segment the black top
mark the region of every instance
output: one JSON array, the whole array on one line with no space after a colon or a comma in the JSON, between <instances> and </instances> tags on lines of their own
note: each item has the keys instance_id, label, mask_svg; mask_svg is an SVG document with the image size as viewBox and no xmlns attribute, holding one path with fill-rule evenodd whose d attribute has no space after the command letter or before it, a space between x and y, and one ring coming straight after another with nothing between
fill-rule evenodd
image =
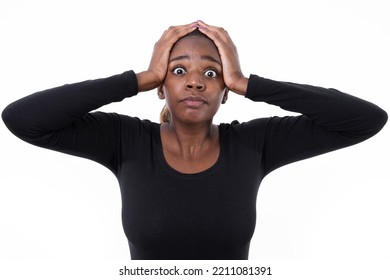
<instances>
[{"instance_id":1,"label":"black top","mask_svg":"<svg viewBox=\"0 0 390 280\"><path fill-rule=\"evenodd\" d=\"M132 259L247 259L250 241L255 228L256 214L256 197L260 183L266 174L283 165L358 143L376 134L387 122L387 114L376 105L336 90L298 84L279 82L251 75L246 97L254 101L261 101L276 105L289 111L300 112L301 116L261 118L242 123L219 124L220 146L220 155L214 166L202 172L194 174L183 174L170 167L164 159L160 134L160 124L114 113L90 112L108 103L119 101L139 93L135 72L129 71L122 74L103 79L85 81L39 92L23 98L9 105L2 113L3 120L11 131L20 138L32 144L97 161L112 171L118 179L121 190L123 227L129 242Z\"/></svg>"}]
</instances>

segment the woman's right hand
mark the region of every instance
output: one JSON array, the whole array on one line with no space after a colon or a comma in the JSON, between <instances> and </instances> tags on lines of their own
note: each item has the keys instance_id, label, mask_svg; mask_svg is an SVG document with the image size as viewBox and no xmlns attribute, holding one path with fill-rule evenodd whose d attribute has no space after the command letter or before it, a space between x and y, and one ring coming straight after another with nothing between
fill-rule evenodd
<instances>
[{"instance_id":1,"label":"woman's right hand","mask_svg":"<svg viewBox=\"0 0 390 280\"><path fill-rule=\"evenodd\" d=\"M147 71L142 72L137 74L138 86L139 92L151 90L160 86L163 82L167 73L168 63L169 58L171 50L174 44L182 37L191 32L195 30L198 26L196 22L188 24L177 26L172 26L164 32L160 39L155 43L153 52L151 60Z\"/></svg>"}]
</instances>

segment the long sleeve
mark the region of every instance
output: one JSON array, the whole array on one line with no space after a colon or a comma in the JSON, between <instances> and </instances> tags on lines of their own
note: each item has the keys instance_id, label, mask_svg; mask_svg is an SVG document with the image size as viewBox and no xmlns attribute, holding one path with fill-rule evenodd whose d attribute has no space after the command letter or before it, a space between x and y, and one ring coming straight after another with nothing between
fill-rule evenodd
<instances>
[{"instance_id":1,"label":"long sleeve","mask_svg":"<svg viewBox=\"0 0 390 280\"><path fill-rule=\"evenodd\" d=\"M279 167L286 164L359 143L371 137L380 131L388 119L386 112L374 104L334 89L329 89L307 85L276 81L259 77L251 74L246 97L254 101L259 101L278 106L289 111L302 113L298 116L286 117L273 117L266 120L262 119L255 120L244 125L251 130L256 129L252 134L258 134L254 138L263 140L256 144L262 156L263 167L266 174ZM263 129L257 129L259 125Z\"/></svg>"},{"instance_id":2,"label":"long sleeve","mask_svg":"<svg viewBox=\"0 0 390 280\"><path fill-rule=\"evenodd\" d=\"M100 163L113 170L117 161L115 157L120 145L118 134L120 130L121 120L120 116L116 114L101 113L97 112L91 114L90 112L112 102L117 102L137 94L139 89L134 71L128 71L121 74L105 78L64 85L32 94L10 104L2 112L3 121L12 133L23 140L35 145L91 159Z\"/></svg>"}]
</instances>

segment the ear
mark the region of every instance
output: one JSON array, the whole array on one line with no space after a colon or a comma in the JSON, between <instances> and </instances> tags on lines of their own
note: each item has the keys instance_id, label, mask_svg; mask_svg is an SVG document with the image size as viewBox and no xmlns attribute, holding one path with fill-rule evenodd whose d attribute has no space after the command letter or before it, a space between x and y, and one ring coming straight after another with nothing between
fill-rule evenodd
<instances>
[{"instance_id":1,"label":"ear","mask_svg":"<svg viewBox=\"0 0 390 280\"><path fill-rule=\"evenodd\" d=\"M161 85L157 88L157 92L158 96L161 100L165 99L165 95L163 90L163 86Z\"/></svg>"},{"instance_id":2,"label":"ear","mask_svg":"<svg viewBox=\"0 0 390 280\"><path fill-rule=\"evenodd\" d=\"M224 104L225 104L228 98L228 94L229 90L227 87L224 92L223 98L221 103Z\"/></svg>"}]
</instances>

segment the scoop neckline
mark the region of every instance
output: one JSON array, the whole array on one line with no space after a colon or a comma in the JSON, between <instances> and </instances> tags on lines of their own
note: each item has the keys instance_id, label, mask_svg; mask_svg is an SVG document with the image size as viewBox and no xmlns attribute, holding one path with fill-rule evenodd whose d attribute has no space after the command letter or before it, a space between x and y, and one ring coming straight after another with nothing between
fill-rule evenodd
<instances>
[{"instance_id":1,"label":"scoop neckline","mask_svg":"<svg viewBox=\"0 0 390 280\"><path fill-rule=\"evenodd\" d=\"M219 166L222 160L224 147L221 135L221 127L222 126L218 125L219 139L218 139L220 147L219 148L219 153L218 157L216 161L213 165L206 169L199 172L193 173L184 173L177 170L171 166L169 164L166 160L164 155L161 136L161 123L156 126L157 141L158 147L158 155L159 159L166 170L171 174L185 178L191 178L205 176L209 174L214 172Z\"/></svg>"}]
</instances>

